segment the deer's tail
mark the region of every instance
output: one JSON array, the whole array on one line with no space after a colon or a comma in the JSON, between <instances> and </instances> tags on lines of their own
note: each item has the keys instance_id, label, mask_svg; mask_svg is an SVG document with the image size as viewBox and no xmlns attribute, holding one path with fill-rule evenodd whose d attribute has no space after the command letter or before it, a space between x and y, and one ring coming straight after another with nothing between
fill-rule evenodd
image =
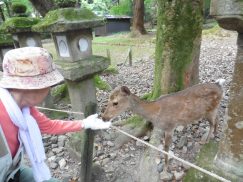
<instances>
[{"instance_id":1,"label":"deer's tail","mask_svg":"<svg viewBox=\"0 0 243 182\"><path fill-rule=\"evenodd\" d=\"M225 83L225 79L218 79L218 81L217 79L215 83L223 89L224 83Z\"/></svg>"}]
</instances>

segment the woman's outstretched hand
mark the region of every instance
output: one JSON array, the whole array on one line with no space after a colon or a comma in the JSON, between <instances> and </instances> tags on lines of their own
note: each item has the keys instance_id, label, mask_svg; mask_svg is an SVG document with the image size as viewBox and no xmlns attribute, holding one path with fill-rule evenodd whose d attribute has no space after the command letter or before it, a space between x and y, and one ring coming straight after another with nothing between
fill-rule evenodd
<instances>
[{"instance_id":1,"label":"woman's outstretched hand","mask_svg":"<svg viewBox=\"0 0 243 182\"><path fill-rule=\"evenodd\" d=\"M98 118L98 114L93 114L82 120L81 119L81 124L83 124L84 128L87 129L97 130L100 129L107 129L111 126L111 122L105 122L101 119Z\"/></svg>"}]
</instances>

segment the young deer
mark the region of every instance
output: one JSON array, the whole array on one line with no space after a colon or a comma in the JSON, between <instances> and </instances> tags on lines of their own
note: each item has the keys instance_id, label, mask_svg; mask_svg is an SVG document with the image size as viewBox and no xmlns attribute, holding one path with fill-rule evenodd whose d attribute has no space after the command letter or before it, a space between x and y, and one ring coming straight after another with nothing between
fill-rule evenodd
<instances>
[{"instance_id":1,"label":"young deer","mask_svg":"<svg viewBox=\"0 0 243 182\"><path fill-rule=\"evenodd\" d=\"M103 115L102 116L103 120L109 120L117 116L121 113L127 110L130 110L134 113L140 115L152 123L154 127L158 127L164 130L165 134L165 138L164 149L168 152L170 145L172 141L172 136L174 128L178 125L184 125L192 123L202 118L208 119L210 125L210 129L207 138L207 142L208 142L213 131L216 132L217 126L217 121L216 117L218 108L223 95L223 89L222 87L225 80L224 79L220 79L213 83L208 83L198 84L181 91L167 95L161 97L154 101L149 102L142 100L137 96L131 93L129 89L125 86L118 87L114 89L109 98L108 104ZM165 169L167 168L168 162L168 156L165 156Z\"/></svg>"}]
</instances>

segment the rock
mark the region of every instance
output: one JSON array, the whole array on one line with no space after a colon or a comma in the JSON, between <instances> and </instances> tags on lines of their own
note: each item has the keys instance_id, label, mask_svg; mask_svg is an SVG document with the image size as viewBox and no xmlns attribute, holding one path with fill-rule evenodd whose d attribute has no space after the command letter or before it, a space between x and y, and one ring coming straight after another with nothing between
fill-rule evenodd
<instances>
[{"instance_id":1,"label":"rock","mask_svg":"<svg viewBox=\"0 0 243 182\"><path fill-rule=\"evenodd\" d=\"M48 158L48 162L51 162L56 160L56 156L52 156Z\"/></svg>"},{"instance_id":2,"label":"rock","mask_svg":"<svg viewBox=\"0 0 243 182\"><path fill-rule=\"evenodd\" d=\"M108 146L112 147L116 146L115 145L113 142L109 141L107 143Z\"/></svg>"},{"instance_id":3,"label":"rock","mask_svg":"<svg viewBox=\"0 0 243 182\"><path fill-rule=\"evenodd\" d=\"M66 165L66 160L64 159L62 159L58 162L60 169L64 169Z\"/></svg>"},{"instance_id":4,"label":"rock","mask_svg":"<svg viewBox=\"0 0 243 182\"><path fill-rule=\"evenodd\" d=\"M176 129L176 131L181 132L183 131L184 127L185 126L177 126Z\"/></svg>"},{"instance_id":5,"label":"rock","mask_svg":"<svg viewBox=\"0 0 243 182\"><path fill-rule=\"evenodd\" d=\"M187 140L186 136L182 136L180 139L179 144L178 142L177 146L180 150L184 145L185 147Z\"/></svg>"},{"instance_id":6,"label":"rock","mask_svg":"<svg viewBox=\"0 0 243 182\"><path fill-rule=\"evenodd\" d=\"M110 153L109 155L110 159L115 159L117 155L116 153Z\"/></svg>"},{"instance_id":7,"label":"rock","mask_svg":"<svg viewBox=\"0 0 243 182\"><path fill-rule=\"evenodd\" d=\"M58 166L59 165L55 162L51 162L50 165L49 165L51 169L56 169Z\"/></svg>"},{"instance_id":8,"label":"rock","mask_svg":"<svg viewBox=\"0 0 243 182\"><path fill-rule=\"evenodd\" d=\"M163 163L159 163L157 166L157 170L159 173L163 171Z\"/></svg>"},{"instance_id":9,"label":"rock","mask_svg":"<svg viewBox=\"0 0 243 182\"><path fill-rule=\"evenodd\" d=\"M173 176L172 174L165 171L163 171L160 176L160 179L163 181L167 181L172 180Z\"/></svg>"},{"instance_id":10,"label":"rock","mask_svg":"<svg viewBox=\"0 0 243 182\"><path fill-rule=\"evenodd\" d=\"M59 136L58 137L58 142L57 143L59 147L64 147L65 145L66 136L62 135L61 135Z\"/></svg>"},{"instance_id":11,"label":"rock","mask_svg":"<svg viewBox=\"0 0 243 182\"><path fill-rule=\"evenodd\" d=\"M52 136L50 139L51 143L53 144L57 144L58 138L57 136Z\"/></svg>"},{"instance_id":12,"label":"rock","mask_svg":"<svg viewBox=\"0 0 243 182\"><path fill-rule=\"evenodd\" d=\"M185 173L183 171L179 172L175 171L173 173L176 181L177 180L181 180L183 177Z\"/></svg>"}]
</instances>

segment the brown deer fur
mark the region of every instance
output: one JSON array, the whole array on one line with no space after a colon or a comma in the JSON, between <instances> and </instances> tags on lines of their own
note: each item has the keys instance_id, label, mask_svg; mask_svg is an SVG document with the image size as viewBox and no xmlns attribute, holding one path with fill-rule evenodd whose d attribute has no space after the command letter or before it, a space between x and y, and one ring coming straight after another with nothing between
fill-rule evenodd
<instances>
[{"instance_id":1,"label":"brown deer fur","mask_svg":"<svg viewBox=\"0 0 243 182\"><path fill-rule=\"evenodd\" d=\"M220 79L214 83L208 83L198 84L181 91L167 95L161 97L154 101L150 101L150 102L142 100L136 95L131 93L129 89L125 86L118 87L113 90L109 98L108 104L102 117L105 120L109 120L117 116L123 112L129 110L136 114L140 115L152 123L154 127L158 127L164 130L165 134L165 140L164 149L168 152L170 145L172 141L172 137L174 128L178 125L186 125L198 120L204 118L208 120L210 125L210 129L207 138L207 142L208 142L213 131L216 132L217 126L217 121L216 117L218 108L223 95L223 91L222 87L224 80ZM166 168L168 162L168 158L166 155L165 160Z\"/></svg>"}]
</instances>

